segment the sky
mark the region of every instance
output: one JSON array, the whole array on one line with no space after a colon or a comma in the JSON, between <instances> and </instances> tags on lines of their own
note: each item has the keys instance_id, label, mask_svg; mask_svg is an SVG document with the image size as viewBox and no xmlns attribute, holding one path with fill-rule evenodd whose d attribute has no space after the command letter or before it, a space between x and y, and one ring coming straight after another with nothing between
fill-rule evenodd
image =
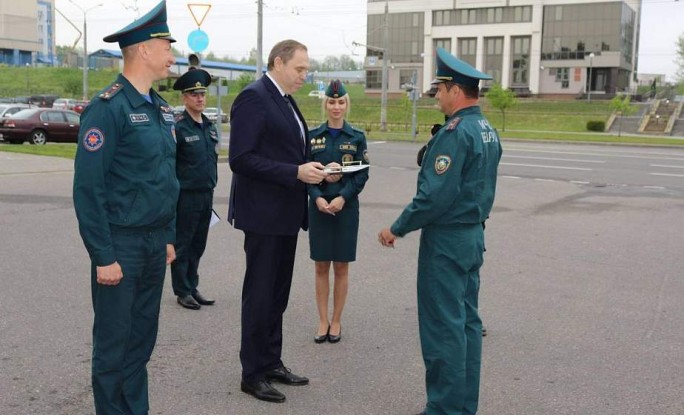
<instances>
[{"instance_id":1,"label":"sky","mask_svg":"<svg viewBox=\"0 0 684 415\"><path fill-rule=\"evenodd\" d=\"M366 0L264 0L263 19L263 47L265 60L271 47L280 40L290 38L298 40L307 45L310 57L322 61L326 56L347 54L360 63L365 53L365 47L353 47L352 42L366 43ZM684 33L684 0L643 0L639 57L639 73L666 74L668 80L673 82L677 70L675 41ZM248 56L251 49L256 47L257 29L257 9L256 0L221 0L205 2L213 4L200 28L209 35L209 45L205 53L210 51L219 57L228 56L238 59ZM105 43L100 39L119 30L155 6L159 0L55 0L56 8L81 30L83 25L83 13L74 3L87 12L88 40L88 52L99 49L117 49L119 45ZM185 1L167 0L169 27L177 42L173 46L185 54L190 52L187 42L188 33L198 28ZM58 45L73 45L79 33L58 13L56 17L56 36ZM203 3L203 0L193 0L189 3ZM82 47L82 38L77 46Z\"/></svg>"}]
</instances>

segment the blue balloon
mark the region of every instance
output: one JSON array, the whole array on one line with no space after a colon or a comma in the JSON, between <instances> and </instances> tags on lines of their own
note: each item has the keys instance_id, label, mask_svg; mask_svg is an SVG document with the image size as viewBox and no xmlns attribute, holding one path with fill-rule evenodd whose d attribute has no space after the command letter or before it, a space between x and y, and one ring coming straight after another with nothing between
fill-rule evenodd
<instances>
[{"instance_id":1,"label":"blue balloon","mask_svg":"<svg viewBox=\"0 0 684 415\"><path fill-rule=\"evenodd\" d=\"M205 50L208 46L209 42L209 38L206 32L199 29L193 31L189 34L187 39L189 47L195 52L201 52Z\"/></svg>"}]
</instances>

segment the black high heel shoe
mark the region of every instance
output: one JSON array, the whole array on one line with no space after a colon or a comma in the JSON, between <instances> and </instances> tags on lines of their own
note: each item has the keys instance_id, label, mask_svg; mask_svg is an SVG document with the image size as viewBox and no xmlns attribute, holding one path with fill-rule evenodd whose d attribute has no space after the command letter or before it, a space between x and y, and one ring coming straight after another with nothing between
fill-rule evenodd
<instances>
[{"instance_id":1,"label":"black high heel shoe","mask_svg":"<svg viewBox=\"0 0 684 415\"><path fill-rule=\"evenodd\" d=\"M320 344L326 342L329 338L330 325L329 324L326 334L322 335L315 335L314 338L314 342L318 344Z\"/></svg>"},{"instance_id":2,"label":"black high heel shoe","mask_svg":"<svg viewBox=\"0 0 684 415\"><path fill-rule=\"evenodd\" d=\"M334 335L330 334L330 328L328 331L328 336L327 336L329 344L330 343L336 343L340 341L341 339L341 335L342 329L340 324L340 331L338 335Z\"/></svg>"}]
</instances>

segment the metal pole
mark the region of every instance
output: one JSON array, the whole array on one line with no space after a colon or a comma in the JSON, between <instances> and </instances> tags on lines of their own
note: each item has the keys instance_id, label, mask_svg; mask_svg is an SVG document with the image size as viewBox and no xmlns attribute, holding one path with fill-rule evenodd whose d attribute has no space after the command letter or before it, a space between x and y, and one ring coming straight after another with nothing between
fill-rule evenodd
<instances>
[{"instance_id":1,"label":"metal pole","mask_svg":"<svg viewBox=\"0 0 684 415\"><path fill-rule=\"evenodd\" d=\"M86 12L84 11L83 37L84 41L84 51L83 74L83 91L82 98L84 101L88 99L88 71L89 67L87 47L87 31Z\"/></svg>"},{"instance_id":2,"label":"metal pole","mask_svg":"<svg viewBox=\"0 0 684 415\"><path fill-rule=\"evenodd\" d=\"M257 30L257 49L256 66L256 70L255 79L259 79L262 75L263 62L262 58L263 40L263 0L257 0L258 8L257 15L258 13Z\"/></svg>"},{"instance_id":3,"label":"metal pole","mask_svg":"<svg viewBox=\"0 0 684 415\"><path fill-rule=\"evenodd\" d=\"M218 123L218 136L219 148L220 146L221 141L222 123L222 118L221 95L221 77L217 75L217 109L218 115L217 119Z\"/></svg>"},{"instance_id":4,"label":"metal pole","mask_svg":"<svg viewBox=\"0 0 684 415\"><path fill-rule=\"evenodd\" d=\"M417 82L417 71L414 71L412 78L412 82L413 88L411 92L412 106L412 140L415 141L417 136L417 113L416 115L417 107L417 102L418 94L416 82Z\"/></svg>"},{"instance_id":5,"label":"metal pole","mask_svg":"<svg viewBox=\"0 0 684 415\"><path fill-rule=\"evenodd\" d=\"M385 7L383 27L383 48L382 78L381 103L381 112L380 117L381 131L387 131L387 111L388 89L388 58L387 54L388 46L388 0L386 0Z\"/></svg>"},{"instance_id":6,"label":"metal pole","mask_svg":"<svg viewBox=\"0 0 684 415\"><path fill-rule=\"evenodd\" d=\"M587 95L588 99L588 102L591 102L592 81L592 77L593 61L594 53L590 53L589 57L590 59L589 73L588 86L588 91Z\"/></svg>"}]
</instances>

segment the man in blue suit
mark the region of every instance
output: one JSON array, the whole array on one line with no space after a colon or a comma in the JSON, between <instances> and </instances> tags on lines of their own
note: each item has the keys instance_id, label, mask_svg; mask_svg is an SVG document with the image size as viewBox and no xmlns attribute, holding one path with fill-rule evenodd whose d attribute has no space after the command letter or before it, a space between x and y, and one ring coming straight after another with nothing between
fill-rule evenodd
<instances>
[{"instance_id":1,"label":"man in blue suit","mask_svg":"<svg viewBox=\"0 0 684 415\"><path fill-rule=\"evenodd\" d=\"M307 229L307 195L306 184L318 184L325 179L324 166L317 162L305 162L309 157L310 149L306 134L308 129L304 118L290 95L300 89L305 81L309 66L306 46L294 40L284 40L275 45L269 55L266 75L248 86L238 95L231 109L231 131L229 149L229 161L233 174L230 196L228 218L235 228L243 231L245 236L246 269L242 294L242 335L240 356L242 367L241 390L261 400L284 403L286 396L271 386L271 381L292 385L305 385L309 382L307 378L293 374L282 362L282 320L288 301L299 229Z\"/></svg>"}]
</instances>

